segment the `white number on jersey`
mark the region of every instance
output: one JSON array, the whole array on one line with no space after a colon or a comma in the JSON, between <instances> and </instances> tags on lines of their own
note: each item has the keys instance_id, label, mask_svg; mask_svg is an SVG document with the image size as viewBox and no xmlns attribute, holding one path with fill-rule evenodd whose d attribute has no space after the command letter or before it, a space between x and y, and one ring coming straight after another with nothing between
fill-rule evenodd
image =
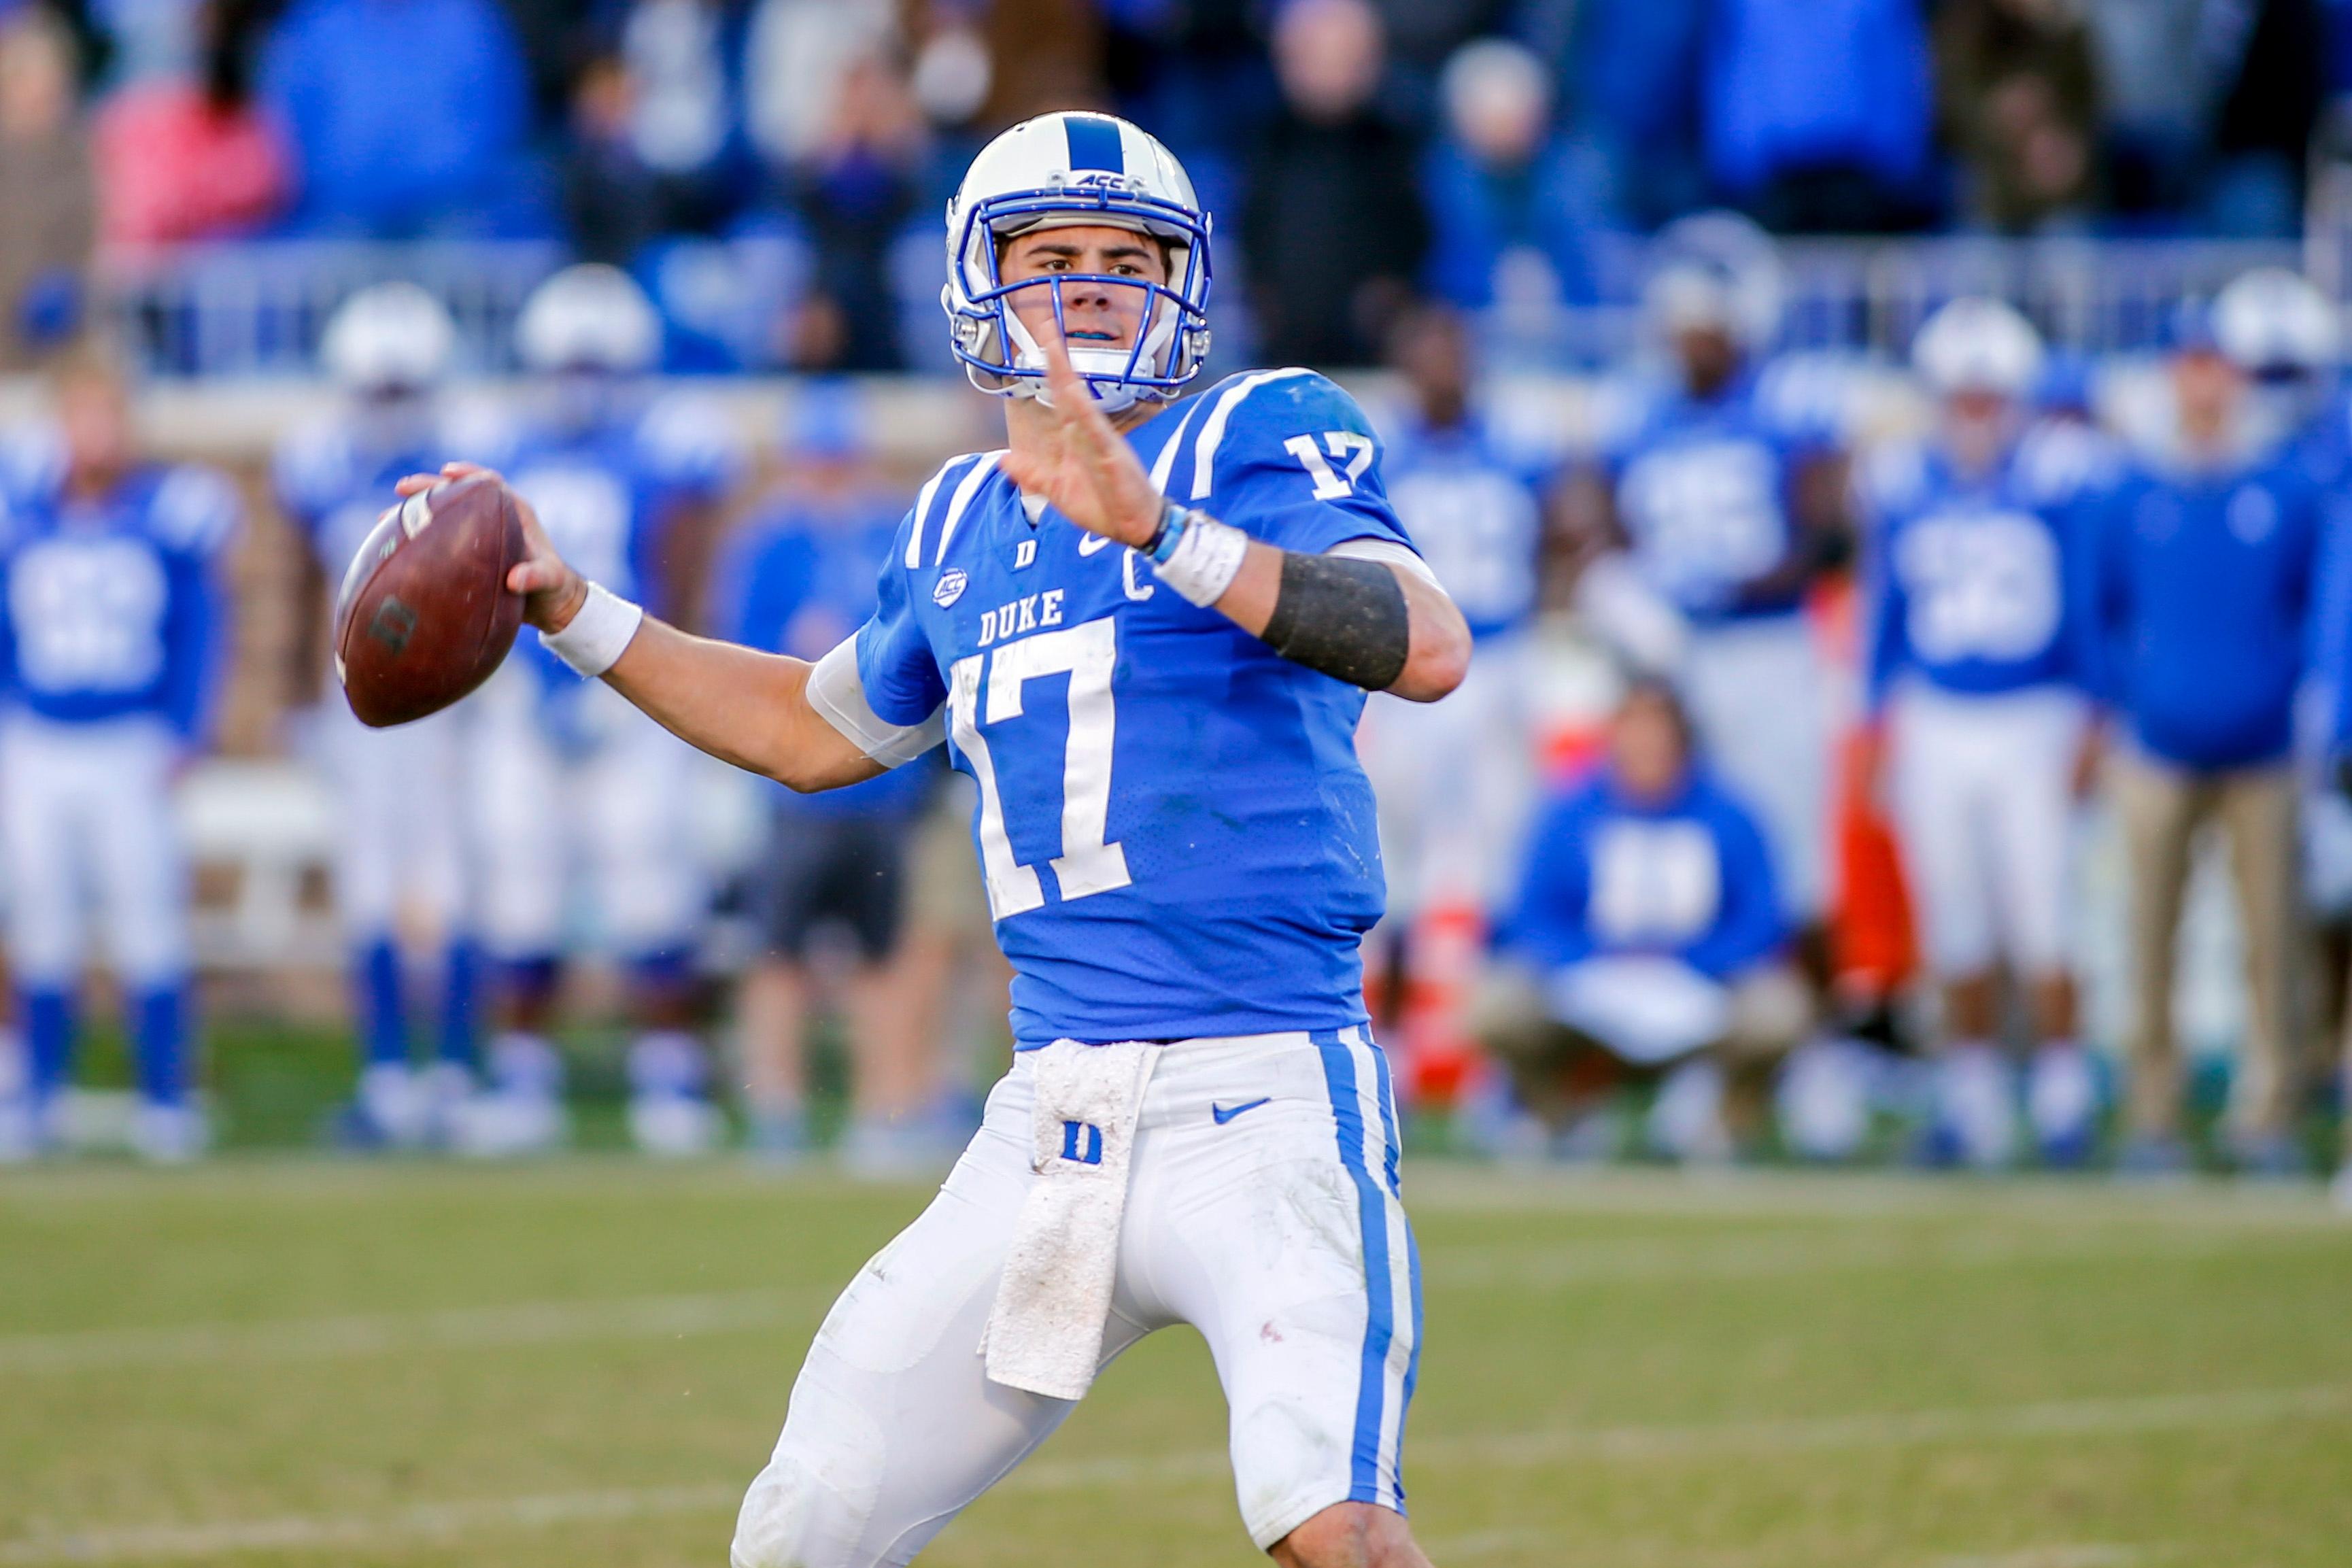
<instances>
[{"instance_id":1,"label":"white number on jersey","mask_svg":"<svg viewBox=\"0 0 2352 1568\"><path fill-rule=\"evenodd\" d=\"M1750 581L1777 566L1785 551L1777 463L1768 447L1756 441L1724 441L1691 446L1671 446L1637 458L1625 472L1622 510L1637 552L1663 588L1711 587Z\"/></svg>"},{"instance_id":2,"label":"white number on jersey","mask_svg":"<svg viewBox=\"0 0 2352 1568\"><path fill-rule=\"evenodd\" d=\"M530 469L514 477L514 487L535 509L558 553L584 577L624 595L634 590L628 552L633 504L627 486L616 476L598 466L561 464Z\"/></svg>"},{"instance_id":3,"label":"white number on jersey","mask_svg":"<svg viewBox=\"0 0 2352 1568\"><path fill-rule=\"evenodd\" d=\"M169 589L163 569L150 550L125 538L43 540L20 552L14 564L8 596L20 667L26 683L38 691L136 690L154 680L164 658L163 626Z\"/></svg>"},{"instance_id":4,"label":"white number on jersey","mask_svg":"<svg viewBox=\"0 0 2352 1568\"><path fill-rule=\"evenodd\" d=\"M1900 533L1894 565L1910 599L1906 629L1917 657L1934 665L1972 658L2004 661L2030 658L2044 650L2060 627L2062 610L2059 559L2051 533L2036 518L2015 512L1980 512L1930 517Z\"/></svg>"},{"instance_id":5,"label":"white number on jersey","mask_svg":"<svg viewBox=\"0 0 2352 1568\"><path fill-rule=\"evenodd\" d=\"M1591 851L1590 917L1594 932L1606 942L1626 945L1683 942L1696 936L1715 921L1720 899L1720 869L1713 838L1702 824L1689 821L1643 822L1621 818L1605 824L1596 837Z\"/></svg>"},{"instance_id":6,"label":"white number on jersey","mask_svg":"<svg viewBox=\"0 0 2352 1568\"><path fill-rule=\"evenodd\" d=\"M1354 485L1371 462L1375 448L1371 438L1351 431L1331 431L1324 433L1323 441L1332 458L1346 460L1345 470L1336 472L1310 436L1302 435L1286 439L1283 446L1298 459L1314 481L1313 498L1319 500L1345 499L1354 494Z\"/></svg>"},{"instance_id":7,"label":"white number on jersey","mask_svg":"<svg viewBox=\"0 0 2352 1568\"><path fill-rule=\"evenodd\" d=\"M1116 621L1108 616L1070 627L1033 636L958 660L950 671L950 709L953 742L970 761L981 791L980 837L984 876L993 919L1001 920L1042 907L1046 900L1035 867L1016 862L1005 820L1005 805L982 723L992 727L1024 716L1024 687L1030 679L1067 673L1068 730L1064 762L1059 855L1051 860L1062 902L1128 886L1130 879L1122 846L1106 842L1116 718L1110 682L1116 659Z\"/></svg>"}]
</instances>

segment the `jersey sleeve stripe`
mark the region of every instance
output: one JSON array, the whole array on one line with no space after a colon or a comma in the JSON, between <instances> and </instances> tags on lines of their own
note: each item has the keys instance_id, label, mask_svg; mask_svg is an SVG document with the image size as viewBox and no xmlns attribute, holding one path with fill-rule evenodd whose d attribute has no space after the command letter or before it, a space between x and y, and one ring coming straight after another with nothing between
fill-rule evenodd
<instances>
[{"instance_id":1,"label":"jersey sleeve stripe","mask_svg":"<svg viewBox=\"0 0 2352 1568\"><path fill-rule=\"evenodd\" d=\"M943 465L921 488L914 505L911 526L904 559L906 568L916 569L921 565L921 544L926 521L939 488L954 464Z\"/></svg>"},{"instance_id":2,"label":"jersey sleeve stripe","mask_svg":"<svg viewBox=\"0 0 2352 1568\"><path fill-rule=\"evenodd\" d=\"M1173 434L1164 445L1154 461L1150 477L1152 488L1164 496L1167 492L1175 462L1193 417L1203 405L1196 400L1186 411Z\"/></svg>"},{"instance_id":3,"label":"jersey sleeve stripe","mask_svg":"<svg viewBox=\"0 0 2352 1568\"><path fill-rule=\"evenodd\" d=\"M944 739L944 705L919 725L894 726L873 710L864 690L854 637L839 644L821 658L812 669L805 689L813 710L869 758L891 769L918 758Z\"/></svg>"},{"instance_id":4,"label":"jersey sleeve stripe","mask_svg":"<svg viewBox=\"0 0 2352 1568\"><path fill-rule=\"evenodd\" d=\"M1255 388L1276 380L1315 374L1306 369L1297 367L1255 373L1245 377L1223 394L1202 426L1195 445L1191 500L1201 501L1211 494L1216 455L1234 409Z\"/></svg>"},{"instance_id":5,"label":"jersey sleeve stripe","mask_svg":"<svg viewBox=\"0 0 2352 1568\"><path fill-rule=\"evenodd\" d=\"M935 565L944 561L948 549L962 516L979 489L996 468L1004 452L1000 450L984 454L969 470L953 493L943 520L933 560Z\"/></svg>"}]
</instances>

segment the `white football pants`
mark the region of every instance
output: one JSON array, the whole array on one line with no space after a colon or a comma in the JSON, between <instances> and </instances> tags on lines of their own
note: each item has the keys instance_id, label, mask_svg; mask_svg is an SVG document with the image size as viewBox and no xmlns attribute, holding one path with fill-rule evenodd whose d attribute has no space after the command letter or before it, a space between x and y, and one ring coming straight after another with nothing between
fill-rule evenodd
<instances>
[{"instance_id":1,"label":"white football pants","mask_svg":"<svg viewBox=\"0 0 2352 1568\"><path fill-rule=\"evenodd\" d=\"M1157 1328L1190 1322L1207 1341L1230 1406L1229 1445L1244 1521L1265 1549L1327 1508L1353 1500L1402 1510L1398 1462L1421 1337L1417 1260L1397 1189L1393 1098L1383 1057L1358 1028L1333 1035L1291 1034L1171 1043L1148 1085L1138 1129L1104 1363ZM860 1272L826 1318L794 1387L782 1436L740 1510L731 1568L894 1568L908 1563L979 1495L1006 1476L1057 1427L1076 1405L989 1383L980 1348L1002 1266L1032 1175L1031 1068L1022 1058L991 1096L984 1125L929 1208Z\"/></svg>"},{"instance_id":2,"label":"white football pants","mask_svg":"<svg viewBox=\"0 0 2352 1568\"><path fill-rule=\"evenodd\" d=\"M336 903L346 940L363 942L390 936L404 909L426 920L443 939L461 929L467 914L464 732L473 710L467 703L394 729L374 730L362 725L341 700L330 700L321 715L320 746L322 761L337 792Z\"/></svg>"}]
</instances>

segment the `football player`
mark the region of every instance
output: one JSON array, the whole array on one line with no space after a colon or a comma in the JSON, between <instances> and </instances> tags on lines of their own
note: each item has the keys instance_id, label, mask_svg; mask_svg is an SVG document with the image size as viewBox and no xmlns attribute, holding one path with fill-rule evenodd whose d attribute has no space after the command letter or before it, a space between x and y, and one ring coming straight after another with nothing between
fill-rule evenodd
<instances>
[{"instance_id":1,"label":"football player","mask_svg":"<svg viewBox=\"0 0 2352 1568\"><path fill-rule=\"evenodd\" d=\"M240 522L241 503L227 479L208 468L150 463L138 452L121 373L95 353L68 361L56 377L56 440L10 484L0 530L0 670L11 704L0 734L0 840L9 859L8 929L41 1138L53 1146L62 1134L60 1093L71 1081L79 992L87 961L84 890L94 893L109 965L121 981L137 1050L139 1100L131 1132L136 1153L163 1163L200 1154L206 1131L190 1094L188 888L171 800L172 783L202 745L225 640L216 569Z\"/></svg>"},{"instance_id":2,"label":"football player","mask_svg":"<svg viewBox=\"0 0 2352 1568\"><path fill-rule=\"evenodd\" d=\"M456 1108L471 1091L477 963L466 887L462 729L469 710L462 706L390 730L369 730L333 695L319 706L317 743L340 799L335 899L351 957L352 1000L364 1061L345 1134L362 1147L412 1147L446 1136ZM361 289L336 310L321 340L320 362L346 395L344 409L282 443L273 476L278 506L305 532L325 584L318 602L331 599L400 478L474 446L467 432L457 431L438 394L455 348L455 327L440 301L414 284L394 281ZM412 1070L407 999L409 987L398 936L404 912L419 919L438 944L432 966L441 986L436 1060L423 1076Z\"/></svg>"},{"instance_id":3,"label":"football player","mask_svg":"<svg viewBox=\"0 0 2352 1568\"><path fill-rule=\"evenodd\" d=\"M2038 332L2015 310L1993 299L1963 298L1940 308L1915 339L1914 366L1939 403L1940 425L1932 441L1882 448L1858 487L1871 509L1867 577L1873 618L1867 668L1868 707L1885 723L1886 764L1929 966L1941 992L1943 1037L1931 1153L1984 1167L2008 1163L2016 1144L2014 1085L1999 1037L1998 978L2002 961L2026 993L2037 1042L2026 1101L2043 1159L2070 1165L2088 1156L2095 1130L2096 1083L2078 1031L2069 946L2071 828L2095 656L2085 605L2085 474L2022 441L2044 356Z\"/></svg>"},{"instance_id":4,"label":"football player","mask_svg":"<svg viewBox=\"0 0 2352 1568\"><path fill-rule=\"evenodd\" d=\"M1533 742L1526 701L1527 631L1535 613L1542 509L1535 468L1502 448L1475 405L1472 349L1463 320L1449 310L1433 307L1409 314L1391 332L1391 354L1410 396L1381 466L1391 502L1413 541L1466 618L1476 653L1462 689L1443 704L1412 703L1385 694L1371 699L1359 743L1379 796L1384 862L1389 871L1388 924L1402 936L1409 981L1406 1005L1399 1011L1419 1088L1437 1089L1447 1061L1465 1047L1459 1004L1471 980L1459 956L1482 951L1484 916L1504 896L1531 787Z\"/></svg>"},{"instance_id":5,"label":"football player","mask_svg":"<svg viewBox=\"0 0 2352 1568\"><path fill-rule=\"evenodd\" d=\"M516 653L480 693L474 787L482 843L483 936L499 971L499 1022L488 1066L518 1125L485 1134L494 1147L533 1142L552 1120L529 1113L533 1094L555 1080L555 1059L547 1040L562 954L577 935L594 941L625 963L635 1037L630 1048L631 1132L648 1152L686 1152L707 1147L719 1132L701 1045L690 1032L694 946L706 896L685 806L694 766L688 749L604 686L579 683L526 627ZM709 408L673 397L644 401L637 382L657 361L662 324L641 289L615 268L583 264L557 274L531 294L517 324L517 347L545 398L504 463L515 490L531 504L557 551L598 581L648 596L685 619L678 600L703 582L699 545L740 467L739 448ZM586 874L593 928L583 932L568 898L575 873Z\"/></svg>"},{"instance_id":6,"label":"football player","mask_svg":"<svg viewBox=\"0 0 2352 1568\"><path fill-rule=\"evenodd\" d=\"M1646 408L1608 453L1608 484L1592 499L1606 510L1642 576L1686 616L1690 628L1679 675L1702 741L1725 781L1759 814L1792 924L1801 930L1820 922L1826 900L1829 745L1828 675L1803 608L1810 589L1847 551L1845 462L1830 431L1766 392L1759 361L1778 326L1779 282L1768 241L1736 220L1710 214L1677 226L1662 237L1664 259L1647 289L1646 312L1673 353L1677 383Z\"/></svg>"},{"instance_id":7,"label":"football player","mask_svg":"<svg viewBox=\"0 0 2352 1568\"><path fill-rule=\"evenodd\" d=\"M1433 701L1457 686L1470 657L1467 626L1408 543L1383 494L1378 439L1349 396L1311 371L1257 371L1185 396L1208 346L1209 220L1176 160L1132 124L1069 111L1018 124L979 154L948 211L950 342L976 384L1005 398L1009 448L953 459L923 487L883 566L874 618L814 664L687 637L580 574L533 524L531 557L509 576L557 653L707 750L803 790L852 784L948 742L952 763L978 784L975 834L1000 941L1013 963L1016 1064L992 1095L985 1123L933 1205L852 1283L811 1348L773 1457L745 1499L731 1554L737 1568L901 1565L1061 1424L1101 1365L1154 1328L1190 1322L1207 1338L1226 1391L1242 1509L1254 1540L1283 1564L1425 1564L1403 1521L1399 1449L1418 1357L1417 1268L1398 1191L1394 1095L1362 1010L1360 941L1382 907L1374 803L1351 742L1369 689Z\"/></svg>"}]
</instances>

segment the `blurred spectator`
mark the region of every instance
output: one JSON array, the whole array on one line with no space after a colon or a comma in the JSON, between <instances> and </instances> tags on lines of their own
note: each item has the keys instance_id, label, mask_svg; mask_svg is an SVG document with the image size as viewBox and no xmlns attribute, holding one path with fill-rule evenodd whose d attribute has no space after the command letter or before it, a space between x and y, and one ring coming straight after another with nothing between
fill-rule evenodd
<instances>
[{"instance_id":1,"label":"blurred spectator","mask_svg":"<svg viewBox=\"0 0 2352 1568\"><path fill-rule=\"evenodd\" d=\"M1516 0L1370 0L1382 24L1385 50L1382 93L1384 106L1391 115L1418 132L1433 125L1444 110L1439 100L1441 77L1450 58L1472 39L1503 31L1516 7Z\"/></svg>"},{"instance_id":2,"label":"blurred spectator","mask_svg":"<svg viewBox=\"0 0 2352 1568\"><path fill-rule=\"evenodd\" d=\"M924 138L923 122L895 59L878 51L851 62L837 85L833 116L812 149L784 173L790 205L804 225L814 252L812 284L790 324L787 354L793 364L805 369L888 371L903 366L891 249L912 213Z\"/></svg>"},{"instance_id":3,"label":"blurred spectator","mask_svg":"<svg viewBox=\"0 0 2352 1568\"><path fill-rule=\"evenodd\" d=\"M637 0L620 31L619 56L627 74L627 140L636 160L650 175L654 226L662 234L715 234L734 216L747 191L747 164L740 138L740 69L745 24L741 11L721 0Z\"/></svg>"},{"instance_id":4,"label":"blurred spectator","mask_svg":"<svg viewBox=\"0 0 2352 1568\"><path fill-rule=\"evenodd\" d=\"M1885 232L1921 227L1931 216L1931 62L1920 0L1718 0L1706 32L1703 121L1709 171L1721 194L1776 231L1805 233Z\"/></svg>"},{"instance_id":5,"label":"blurred spectator","mask_svg":"<svg viewBox=\"0 0 2352 1568\"><path fill-rule=\"evenodd\" d=\"M268 41L261 69L263 97L290 132L299 166L294 226L310 234L352 237L397 238L496 236L530 232L539 222L534 179L524 153L528 126L528 79L511 26L494 0L297 0Z\"/></svg>"},{"instance_id":6,"label":"blurred spectator","mask_svg":"<svg viewBox=\"0 0 2352 1568\"><path fill-rule=\"evenodd\" d=\"M1448 64L1443 80L1444 128L1424 159L1422 176L1433 235L1426 275L1433 293L1465 309L1483 309L1494 300L1497 271L1507 257L1531 258L1549 277L1551 295L1582 300L1592 294L1586 237L1601 224L1594 162L1552 131L1550 84L1535 55L1516 43L1488 38L1464 47Z\"/></svg>"},{"instance_id":7,"label":"blurred spectator","mask_svg":"<svg viewBox=\"0 0 2352 1568\"><path fill-rule=\"evenodd\" d=\"M200 11L204 52L202 81L177 75L152 77L113 93L100 111L96 133L103 240L110 246L156 246L223 237L258 228L277 215L288 194L289 159L274 127L252 103L247 41L232 31L224 5L207 4Z\"/></svg>"},{"instance_id":8,"label":"blurred spectator","mask_svg":"<svg viewBox=\"0 0 2352 1568\"><path fill-rule=\"evenodd\" d=\"M23 368L71 337L82 321L84 294L96 221L90 145L77 107L73 47L70 36L43 7L23 5L0 21L0 193L5 193L6 216L0 224L0 370Z\"/></svg>"},{"instance_id":9,"label":"blurred spectator","mask_svg":"<svg viewBox=\"0 0 2352 1568\"><path fill-rule=\"evenodd\" d=\"M2031 232L2055 219L2080 216L2092 193L2099 89L2089 28L2074 0L1948 0L1936 19L1939 101L1946 139L1966 162L1965 209L1975 222L2006 232Z\"/></svg>"},{"instance_id":10,"label":"blurred spectator","mask_svg":"<svg viewBox=\"0 0 2352 1568\"><path fill-rule=\"evenodd\" d=\"M851 66L892 45L898 32L889 0L760 0L751 22L746 47L743 87L748 136L759 155L772 167L789 167L814 155L837 121L841 85Z\"/></svg>"},{"instance_id":11,"label":"blurred spectator","mask_svg":"<svg viewBox=\"0 0 2352 1568\"><path fill-rule=\"evenodd\" d=\"M1569 119L1578 143L1590 149L1609 172L1609 205L1636 227L1648 230L1705 205L1706 183L1698 141L1700 65L1704 26L1710 0L1556 0L1528 7L1534 19L1557 18L1549 30L1531 30L1530 43L1567 83Z\"/></svg>"},{"instance_id":12,"label":"blurred spectator","mask_svg":"<svg viewBox=\"0 0 2352 1568\"><path fill-rule=\"evenodd\" d=\"M1370 363L1387 322L1409 299L1426 248L1429 229L1415 192L1412 144L1402 132L1376 115L1371 100L1381 77L1383 46L1381 20L1363 0L1295 0L1278 17L1274 56L1285 103L1253 149L1240 226L1264 356L1267 363L1325 365Z\"/></svg>"},{"instance_id":13,"label":"blurred spectator","mask_svg":"<svg viewBox=\"0 0 2352 1568\"><path fill-rule=\"evenodd\" d=\"M845 994L853 1061L853 1117L846 1152L853 1164L878 1170L931 1160L943 1152L923 1138L922 1118L938 1087L933 1037L916 1033L919 1019L898 972L908 848L938 770L918 764L844 789L806 797L772 786L770 848L749 889L765 952L744 977L740 1033L755 1148L772 1156L792 1157L809 1149L804 1109L808 1026L827 989L819 947L828 932L842 935L853 952ZM847 641L874 610L877 572L904 511L906 497L877 483L865 458L860 405L843 389L813 384L802 394L790 480L764 500L725 557L714 590L726 598L725 635L747 646L816 662Z\"/></svg>"},{"instance_id":14,"label":"blurred spectator","mask_svg":"<svg viewBox=\"0 0 2352 1568\"><path fill-rule=\"evenodd\" d=\"M2211 0L2212 16L2204 24L2219 55L2232 20L2244 29L2213 125L2216 163L2205 195L2203 216L2208 231L2225 237L2290 238L2301 234L2305 166L2326 90L2326 31L2316 0Z\"/></svg>"},{"instance_id":15,"label":"blurred spectator","mask_svg":"<svg viewBox=\"0 0 2352 1568\"><path fill-rule=\"evenodd\" d=\"M1753 818L1696 762L1687 721L1668 687L1639 682L1628 694L1612 724L1608 763L1597 778L1558 799L1538 818L1517 900L1498 934L1503 959L1479 1007L1481 1037L1509 1067L1522 1103L1543 1119L1556 1152L1569 1152L1580 1115L1627 1073L1653 1077L1686 1063L1658 1100L1649 1140L1660 1152L1715 1160L1754 1143L1761 1131L1770 1070L1805 1032L1809 1011L1805 987L1787 961L1787 935L1769 858Z\"/></svg>"},{"instance_id":16,"label":"blurred spectator","mask_svg":"<svg viewBox=\"0 0 2352 1568\"><path fill-rule=\"evenodd\" d=\"M2252 1169L2284 1173L2303 1163L2291 1136L2302 1082L2291 986L2295 897L2295 786L2289 752L2315 567L2318 507L2308 483L2248 427L2246 375L2217 346L2202 311L2191 311L2172 363L2176 438L2122 484L2100 524L2095 604L2108 668L2101 685L2128 737L2112 762L2130 870L2129 941L2135 986L2126 1167L2148 1173L2183 1169L2182 1080L2173 1008L2178 931L2195 833L2210 818L2226 828L2243 928L2250 1014L2229 1134L2238 1159Z\"/></svg>"},{"instance_id":17,"label":"blurred spectator","mask_svg":"<svg viewBox=\"0 0 2352 1568\"><path fill-rule=\"evenodd\" d=\"M573 89L570 137L562 179L565 215L575 249L583 259L626 267L661 232L657 174L644 163L630 132L635 88L625 64L617 56L599 55L583 65Z\"/></svg>"}]
</instances>

